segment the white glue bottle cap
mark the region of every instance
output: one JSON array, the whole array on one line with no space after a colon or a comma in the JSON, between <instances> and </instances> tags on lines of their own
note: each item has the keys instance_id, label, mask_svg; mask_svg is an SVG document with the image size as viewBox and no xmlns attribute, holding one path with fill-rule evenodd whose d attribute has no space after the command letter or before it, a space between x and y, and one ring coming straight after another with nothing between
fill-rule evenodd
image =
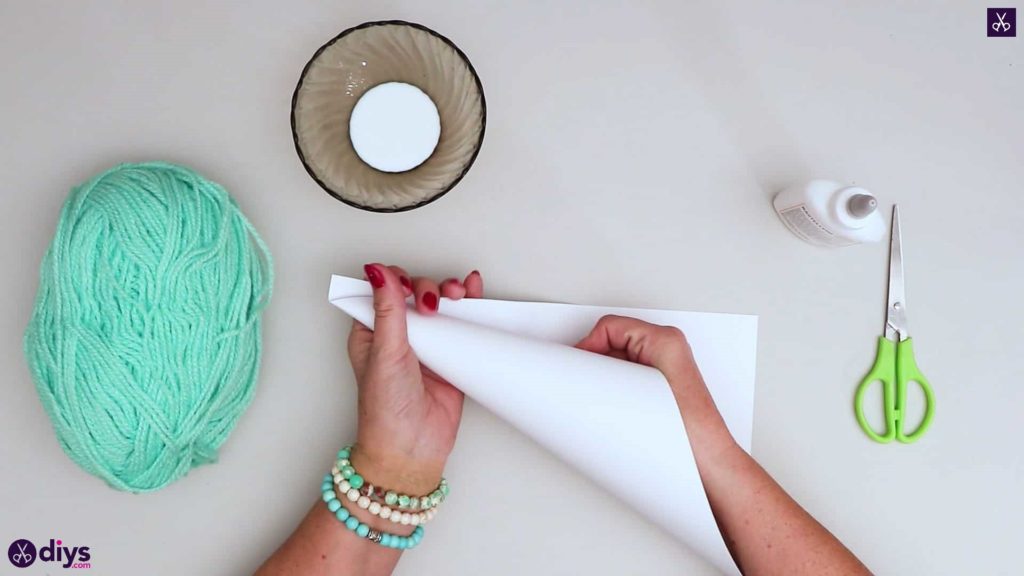
<instances>
[{"instance_id":1,"label":"white glue bottle cap","mask_svg":"<svg viewBox=\"0 0 1024 576\"><path fill-rule=\"evenodd\" d=\"M877 209L877 200L872 196L868 194L856 194L848 200L847 209L850 215L858 219L862 219L867 217Z\"/></svg>"}]
</instances>

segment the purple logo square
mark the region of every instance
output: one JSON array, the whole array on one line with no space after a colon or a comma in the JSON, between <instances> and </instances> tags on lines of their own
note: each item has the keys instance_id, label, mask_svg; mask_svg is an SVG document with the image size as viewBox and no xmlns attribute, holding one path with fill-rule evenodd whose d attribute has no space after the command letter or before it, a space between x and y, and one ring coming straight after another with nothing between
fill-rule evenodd
<instances>
[{"instance_id":1,"label":"purple logo square","mask_svg":"<svg viewBox=\"0 0 1024 576\"><path fill-rule=\"evenodd\" d=\"M987 37L1016 37L1016 8L987 8Z\"/></svg>"}]
</instances>

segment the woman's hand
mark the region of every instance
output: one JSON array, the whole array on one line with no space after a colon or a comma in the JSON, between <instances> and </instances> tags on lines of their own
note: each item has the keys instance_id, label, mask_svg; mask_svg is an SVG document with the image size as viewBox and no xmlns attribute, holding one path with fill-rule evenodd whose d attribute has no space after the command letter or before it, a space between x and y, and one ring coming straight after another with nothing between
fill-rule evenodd
<instances>
[{"instance_id":1,"label":"woman's hand","mask_svg":"<svg viewBox=\"0 0 1024 576\"><path fill-rule=\"evenodd\" d=\"M364 269L374 293L375 327L373 331L355 321L348 340L348 351L358 387L358 423L357 444L352 456L353 464L366 478L381 486L411 494L426 494L437 487L447 459L453 447L462 413L463 393L420 364L408 342L406 328L406 299L413 295L417 312L427 315L436 314L442 297L455 300L465 297L482 297L483 283L480 273L473 271L463 281L448 279L440 284L423 277L412 278L400 267L369 263Z\"/></svg>"},{"instance_id":2,"label":"woman's hand","mask_svg":"<svg viewBox=\"0 0 1024 576\"><path fill-rule=\"evenodd\" d=\"M358 387L358 438L350 459L362 476L378 486L412 495L428 494L438 486L445 463L453 447L462 412L463 393L421 365L408 342L406 330L406 299L413 295L417 312L428 315L437 313L441 298L481 297L484 284L478 272L472 272L461 282L452 278L439 284L425 278L412 278L400 267L369 264L363 269L374 290L374 331L355 321L347 344ZM403 550L384 547L354 535L318 497L310 512L286 542L256 572L260 576L380 576L391 574ZM371 529L406 537L416 528L412 525L397 525L359 507L344 505L347 512Z\"/></svg>"},{"instance_id":3,"label":"woman's hand","mask_svg":"<svg viewBox=\"0 0 1024 576\"><path fill-rule=\"evenodd\" d=\"M830 533L796 503L732 438L705 384L684 334L678 328L654 325L637 319L605 315L577 346L582 349L655 367L666 377L675 397L710 505L728 548L742 572L749 574L830 575L870 574L860 561Z\"/></svg>"},{"instance_id":4,"label":"woman's hand","mask_svg":"<svg viewBox=\"0 0 1024 576\"><path fill-rule=\"evenodd\" d=\"M578 343L576 347L589 351L631 361L656 368L664 374L673 388L703 385L689 345L684 334L677 327L656 325L638 319L612 315L606 315L600 319L588 336Z\"/></svg>"},{"instance_id":5,"label":"woman's hand","mask_svg":"<svg viewBox=\"0 0 1024 576\"><path fill-rule=\"evenodd\" d=\"M674 394L696 457L699 465L716 458L723 453L733 450L736 446L706 386L685 335L677 327L656 325L634 318L609 315L601 318L589 334L577 344L578 348L653 367L659 370L666 378Z\"/></svg>"}]
</instances>

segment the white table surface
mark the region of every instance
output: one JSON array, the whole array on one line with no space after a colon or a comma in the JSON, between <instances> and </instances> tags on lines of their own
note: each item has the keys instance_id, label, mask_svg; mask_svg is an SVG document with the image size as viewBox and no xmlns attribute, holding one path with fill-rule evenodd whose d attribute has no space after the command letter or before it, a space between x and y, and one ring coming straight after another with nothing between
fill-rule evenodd
<instances>
[{"instance_id":1,"label":"white table surface","mask_svg":"<svg viewBox=\"0 0 1024 576\"><path fill-rule=\"evenodd\" d=\"M984 2L621 2L118 2L33 1L0 4L0 168L4 190L0 197L0 367L0 541L56 538L93 548L93 574L241 574L251 572L286 536L316 497L316 486L335 449L354 435L355 395L343 342L349 321L324 301L330 272L357 274L368 260L404 263L411 271L441 277L480 268L494 297L760 314L760 334L753 454L793 495L880 574L1011 574L1024 530L1021 357L1024 316L1024 167L1024 39L986 39ZM115 491L77 468L61 451L29 378L20 344L37 286L37 269L69 187L117 162L162 159L189 164L228 187L265 237L276 257L276 294L265 320L265 354L257 396L215 463L159 492L141 497ZM450 37L469 55L483 80L489 108L487 134L479 159L464 181L442 200L407 214L381 215L357 211L330 198L306 175L295 154L289 131L289 101L301 68L318 46L351 24L392 17L421 22ZM711 574L705 562L478 406L469 402L449 471L455 494L419 549L402 560L397 574ZM814 176L859 183L902 209L910 319L920 364L932 381L938 401L933 428L915 445L876 445L865 438L852 418L851 393L870 363L882 325L887 247L881 244L830 251L799 243L773 215L768 199L780 186Z\"/></svg>"}]
</instances>

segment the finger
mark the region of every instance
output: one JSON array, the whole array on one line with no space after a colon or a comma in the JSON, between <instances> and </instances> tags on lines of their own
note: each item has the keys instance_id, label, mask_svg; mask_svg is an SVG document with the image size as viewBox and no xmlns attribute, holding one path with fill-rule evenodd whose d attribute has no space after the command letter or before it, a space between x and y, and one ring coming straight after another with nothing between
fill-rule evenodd
<instances>
[{"instance_id":1,"label":"finger","mask_svg":"<svg viewBox=\"0 0 1024 576\"><path fill-rule=\"evenodd\" d=\"M592 328L592 332L588 333L588 335L576 342L573 347L586 351L599 354L608 354L611 350L606 341L602 342L594 333Z\"/></svg>"},{"instance_id":2,"label":"finger","mask_svg":"<svg viewBox=\"0 0 1024 576\"><path fill-rule=\"evenodd\" d=\"M372 331L366 326L357 320L353 319L351 329L351 333L359 334L364 333L372 333Z\"/></svg>"},{"instance_id":3,"label":"finger","mask_svg":"<svg viewBox=\"0 0 1024 576\"><path fill-rule=\"evenodd\" d=\"M440 296L454 300L458 300L462 298L466 295L466 288L457 278L449 278L440 283Z\"/></svg>"},{"instance_id":4,"label":"finger","mask_svg":"<svg viewBox=\"0 0 1024 576\"><path fill-rule=\"evenodd\" d=\"M410 275L400 266L392 265L388 267L399 277L399 281L403 289L403 294L407 297L412 295L412 284Z\"/></svg>"},{"instance_id":5,"label":"finger","mask_svg":"<svg viewBox=\"0 0 1024 576\"><path fill-rule=\"evenodd\" d=\"M636 344L647 328L653 326L639 320L620 316L606 315L599 320L589 334L576 345L582 349L597 353L606 354L614 351L623 352L629 356L632 348L636 351Z\"/></svg>"},{"instance_id":6,"label":"finger","mask_svg":"<svg viewBox=\"0 0 1024 576\"><path fill-rule=\"evenodd\" d=\"M679 361L689 354L689 348L683 333L676 328L651 324L637 319L610 315L601 318L590 333L576 345L580 348L595 353L623 356L628 360L659 368L664 371L678 367Z\"/></svg>"},{"instance_id":7,"label":"finger","mask_svg":"<svg viewBox=\"0 0 1024 576\"><path fill-rule=\"evenodd\" d=\"M373 288L373 301L375 314L374 325L374 339L373 344L376 349L384 351L400 351L408 346L406 322L406 307L405 298L399 278L391 269L381 264L374 263L365 265L364 270Z\"/></svg>"},{"instance_id":8,"label":"finger","mask_svg":"<svg viewBox=\"0 0 1024 576\"><path fill-rule=\"evenodd\" d=\"M413 289L417 312L418 311L423 314L431 315L437 312L439 305L439 289L437 284L433 280L423 277L415 277L413 280Z\"/></svg>"},{"instance_id":9,"label":"finger","mask_svg":"<svg viewBox=\"0 0 1024 576\"><path fill-rule=\"evenodd\" d=\"M621 360L629 361L630 360L626 351L620 350L612 350L604 354L607 356Z\"/></svg>"},{"instance_id":10,"label":"finger","mask_svg":"<svg viewBox=\"0 0 1024 576\"><path fill-rule=\"evenodd\" d=\"M368 327L357 321L353 320L347 343L347 348L350 360L357 382L361 381L365 372L366 367L367 353L373 345L373 333Z\"/></svg>"},{"instance_id":11,"label":"finger","mask_svg":"<svg viewBox=\"0 0 1024 576\"><path fill-rule=\"evenodd\" d=\"M573 346L575 347L590 352L596 353L622 360L630 360L626 351L625 350L613 349L607 346L602 346L592 341L590 335Z\"/></svg>"},{"instance_id":12,"label":"finger","mask_svg":"<svg viewBox=\"0 0 1024 576\"><path fill-rule=\"evenodd\" d=\"M347 345L350 356L364 346L372 345L373 333L368 327L357 321L353 320L347 341Z\"/></svg>"},{"instance_id":13,"label":"finger","mask_svg":"<svg viewBox=\"0 0 1024 576\"><path fill-rule=\"evenodd\" d=\"M481 274L474 269L466 278L463 283L466 289L466 297L473 298L481 298L483 295L483 280Z\"/></svg>"},{"instance_id":14,"label":"finger","mask_svg":"<svg viewBox=\"0 0 1024 576\"><path fill-rule=\"evenodd\" d=\"M637 319L613 315L606 315L599 319L590 333L576 345L581 348L595 353L607 353L614 350L626 351L632 337L634 337L648 327L652 328L655 326Z\"/></svg>"},{"instance_id":15,"label":"finger","mask_svg":"<svg viewBox=\"0 0 1024 576\"><path fill-rule=\"evenodd\" d=\"M575 347L591 352L601 354L608 354L615 350L611 342L611 339L607 331L607 325L611 316L606 315L599 320L587 335L575 344Z\"/></svg>"}]
</instances>

